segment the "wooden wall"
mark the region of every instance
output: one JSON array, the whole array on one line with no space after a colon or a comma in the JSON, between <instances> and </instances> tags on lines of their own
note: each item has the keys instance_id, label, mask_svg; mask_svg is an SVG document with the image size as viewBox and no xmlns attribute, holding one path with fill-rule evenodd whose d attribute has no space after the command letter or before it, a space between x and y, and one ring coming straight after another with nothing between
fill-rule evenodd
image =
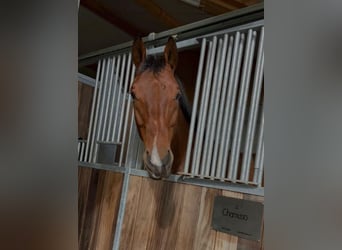
<instances>
[{"instance_id":1,"label":"wooden wall","mask_svg":"<svg viewBox=\"0 0 342 250\"><path fill-rule=\"evenodd\" d=\"M114 236L119 205L123 176L123 174L82 167L79 167L78 172L78 178L79 182L78 189L79 194L78 201L78 207L79 213L78 223L79 250L101 250L112 249L113 240Z\"/></svg>"},{"instance_id":2,"label":"wooden wall","mask_svg":"<svg viewBox=\"0 0 342 250\"><path fill-rule=\"evenodd\" d=\"M263 201L263 197L248 195L226 191L201 187L192 185L153 180L149 178L135 176L131 176L130 181L120 245L120 249L125 250L149 249L154 250L164 249L169 250L173 249L180 250L194 249L195 250L223 250L246 249L251 250L258 249L262 249L262 242L250 241L223 233L211 229L211 219L214 200L214 196L221 195L250 200Z\"/></svg>"},{"instance_id":3,"label":"wooden wall","mask_svg":"<svg viewBox=\"0 0 342 250\"><path fill-rule=\"evenodd\" d=\"M137 250L141 249L156 250L164 249L169 250L255 250L263 249L263 242L247 240L216 231L211 228L211 219L214 197L219 195L263 202L263 197L256 196L184 184L153 180L145 177L131 176L130 180L123 226L121 234L120 249L125 250ZM121 190L123 178L122 174L80 167L79 172L79 250L108 250L112 249Z\"/></svg>"}]
</instances>

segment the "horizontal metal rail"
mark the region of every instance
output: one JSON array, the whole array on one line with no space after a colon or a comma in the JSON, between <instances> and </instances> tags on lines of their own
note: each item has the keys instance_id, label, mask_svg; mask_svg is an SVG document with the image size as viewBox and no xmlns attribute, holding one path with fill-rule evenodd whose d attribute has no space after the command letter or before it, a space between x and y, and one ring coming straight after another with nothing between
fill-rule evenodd
<instances>
[{"instance_id":1,"label":"horizontal metal rail","mask_svg":"<svg viewBox=\"0 0 342 250\"><path fill-rule=\"evenodd\" d=\"M260 196L264 196L264 188L260 187L256 187L248 185L242 184L226 183L208 179L201 179L193 178L181 175L171 175L164 181L176 182L176 183L196 185L198 186L217 189L232 191L255 195ZM149 173L145 170L130 168L123 168L116 165L108 165L104 164L92 163L79 162L79 167L85 167L97 169L110 171L118 173L126 173L130 170L130 175L146 177L149 177Z\"/></svg>"},{"instance_id":2,"label":"horizontal metal rail","mask_svg":"<svg viewBox=\"0 0 342 250\"><path fill-rule=\"evenodd\" d=\"M237 26L249 22L257 21L264 18L264 6L263 2L258 4L236 10L223 14L178 27L148 36L144 37L143 40L147 46L152 45L156 46L165 44L169 36L175 36L177 41L179 41L200 36L230 27ZM79 67L91 64L106 56L123 53L129 51L132 45L132 41L127 42L107 48L88 53L84 55L79 56Z\"/></svg>"}]
</instances>

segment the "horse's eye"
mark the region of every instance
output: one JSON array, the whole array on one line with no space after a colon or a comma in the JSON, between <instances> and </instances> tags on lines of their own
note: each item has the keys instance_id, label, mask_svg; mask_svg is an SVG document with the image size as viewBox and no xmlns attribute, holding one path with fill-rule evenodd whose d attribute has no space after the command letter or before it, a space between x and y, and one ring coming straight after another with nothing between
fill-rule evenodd
<instances>
[{"instance_id":1,"label":"horse's eye","mask_svg":"<svg viewBox=\"0 0 342 250\"><path fill-rule=\"evenodd\" d=\"M179 100L181 97L181 93L177 93L177 96L176 94L175 100Z\"/></svg>"},{"instance_id":2,"label":"horse's eye","mask_svg":"<svg viewBox=\"0 0 342 250\"><path fill-rule=\"evenodd\" d=\"M130 93L132 98L135 99L136 99L136 96L134 92L132 92Z\"/></svg>"}]
</instances>

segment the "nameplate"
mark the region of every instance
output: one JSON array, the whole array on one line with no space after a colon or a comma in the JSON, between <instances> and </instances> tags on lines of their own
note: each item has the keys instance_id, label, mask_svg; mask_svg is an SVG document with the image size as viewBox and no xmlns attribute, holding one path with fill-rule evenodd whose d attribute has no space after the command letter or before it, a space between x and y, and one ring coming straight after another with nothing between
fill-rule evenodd
<instances>
[{"instance_id":1,"label":"nameplate","mask_svg":"<svg viewBox=\"0 0 342 250\"><path fill-rule=\"evenodd\" d=\"M252 240L260 241L261 235L261 231L263 216L263 204L259 202L250 201L246 200L233 198L222 196L216 196L215 198L213 211L212 218L212 228L219 231L247 239Z\"/></svg>"}]
</instances>

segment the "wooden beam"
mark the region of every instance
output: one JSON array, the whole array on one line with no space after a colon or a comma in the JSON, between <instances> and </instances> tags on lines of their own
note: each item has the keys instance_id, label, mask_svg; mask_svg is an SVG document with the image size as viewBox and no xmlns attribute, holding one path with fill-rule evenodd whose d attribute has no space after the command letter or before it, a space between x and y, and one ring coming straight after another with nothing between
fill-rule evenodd
<instances>
[{"instance_id":1,"label":"wooden beam","mask_svg":"<svg viewBox=\"0 0 342 250\"><path fill-rule=\"evenodd\" d=\"M150 0L135 0L136 4L137 3L147 10L150 14L154 16L161 21L169 28L174 28L182 25L182 23L180 22L168 13L158 5L154 2Z\"/></svg>"},{"instance_id":2,"label":"wooden beam","mask_svg":"<svg viewBox=\"0 0 342 250\"><path fill-rule=\"evenodd\" d=\"M128 22L119 17L109 10L111 8L109 8L102 3L98 1L90 0L81 0L81 5L100 17L112 24L124 32L128 34L133 37L141 36L145 36L149 33L147 31L139 29Z\"/></svg>"}]
</instances>

